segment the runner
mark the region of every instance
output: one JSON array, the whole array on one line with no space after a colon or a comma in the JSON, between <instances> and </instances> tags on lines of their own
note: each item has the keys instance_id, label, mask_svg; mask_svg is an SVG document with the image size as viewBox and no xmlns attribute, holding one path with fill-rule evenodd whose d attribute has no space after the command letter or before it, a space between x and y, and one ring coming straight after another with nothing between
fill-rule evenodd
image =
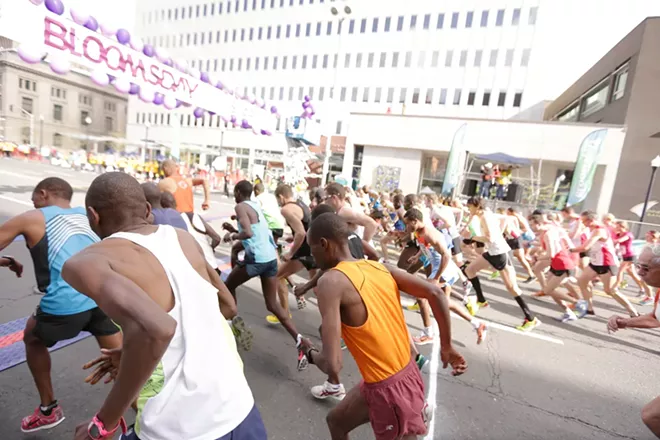
<instances>
[{"instance_id":1,"label":"runner","mask_svg":"<svg viewBox=\"0 0 660 440\"><path fill-rule=\"evenodd\" d=\"M505 238L512 251L513 256L518 260L529 277L523 282L526 284L533 282L537 278L532 270L529 262L526 257L523 239L524 232L529 231L529 228L527 222L522 222L516 212L513 208L508 208L505 215L506 223L506 227L504 231Z\"/></svg>"},{"instance_id":2,"label":"runner","mask_svg":"<svg viewBox=\"0 0 660 440\"><path fill-rule=\"evenodd\" d=\"M414 208L406 212L404 219L409 229L413 231L420 248L419 253L413 258L417 259L424 256L424 266L431 266L431 272L427 278L432 283L440 286L448 301L449 309L471 324L477 335L477 344L481 344L486 336L487 326L477 318L473 318L465 308L453 302L450 298L452 285L459 279L460 270L451 258L451 254L444 242L444 237L434 228L426 226L423 219L423 214L418 210ZM431 314L427 307L420 307L424 328L421 335L413 338L414 342L419 345L424 345L433 342L433 334L431 324ZM420 303L426 300L420 299Z\"/></svg>"},{"instance_id":3,"label":"runner","mask_svg":"<svg viewBox=\"0 0 660 440\"><path fill-rule=\"evenodd\" d=\"M342 185L333 182L327 185L325 189L325 202L331 205L336 211L339 216L349 223L350 229L367 242L371 241L378 228L378 224L370 217L363 212L361 208L353 207L349 206L345 201L346 191Z\"/></svg>"},{"instance_id":4,"label":"runner","mask_svg":"<svg viewBox=\"0 0 660 440\"><path fill-rule=\"evenodd\" d=\"M626 309L632 317L640 315L626 297L622 296L617 288L613 285L619 264L613 242L607 229L602 223L597 220L597 214L591 211L586 211L581 214L582 223L591 231L590 237L584 245L574 248L571 252L587 252L590 260L588 267L583 271L578 279L578 283L583 297L588 301L588 306L581 315L587 314L595 316L591 285L593 279L597 277L603 284L604 291Z\"/></svg>"},{"instance_id":5,"label":"runner","mask_svg":"<svg viewBox=\"0 0 660 440\"><path fill-rule=\"evenodd\" d=\"M203 186L204 192L204 199L202 206L202 210L208 210L210 206L210 188L207 180L200 178L185 178L180 175L178 167L174 161L168 159L163 162L162 167L165 178L159 182L158 186L162 192L166 191L172 193L177 203L177 208L179 212L194 212L193 186Z\"/></svg>"},{"instance_id":6,"label":"runner","mask_svg":"<svg viewBox=\"0 0 660 440\"><path fill-rule=\"evenodd\" d=\"M175 209L168 206L167 208L162 206L162 202L163 194L172 194L170 193L162 193L156 184L149 182L141 184L142 189L147 201L151 206L151 213L153 217L153 225L170 225L187 231L188 230L187 226L180 213Z\"/></svg>"},{"instance_id":7,"label":"runner","mask_svg":"<svg viewBox=\"0 0 660 440\"><path fill-rule=\"evenodd\" d=\"M478 272L489 267L499 272L508 291L515 299L522 311L525 318L522 325L516 328L522 331L531 331L542 322L532 314L522 296L516 280L516 275L508 253L510 248L504 239L498 218L491 212L485 210L485 200L479 197L471 197L467 202L471 215L479 217L482 236L474 236L471 240L484 243L486 251L469 264L464 270L466 275L472 284L477 296L477 304L469 303L474 310L488 305L483 293L478 276Z\"/></svg>"},{"instance_id":8,"label":"runner","mask_svg":"<svg viewBox=\"0 0 660 440\"><path fill-rule=\"evenodd\" d=\"M96 178L87 192L86 203L91 226L105 240L82 251L67 261L62 272L65 279L100 305L123 330L124 348L104 352L87 366L99 365L91 377L101 378L106 374L116 380L102 407L92 420L77 427L75 438L112 438L115 431L125 426L122 416L138 395L138 410L135 429L122 435L123 440L152 439L214 439L229 435L235 439L266 440L266 433L243 371L243 365L225 318L224 303L236 305L217 274L208 266L194 239L186 232L167 226L151 226L147 221L149 207L138 182L125 173L106 173Z\"/></svg>"},{"instance_id":9,"label":"runner","mask_svg":"<svg viewBox=\"0 0 660 440\"><path fill-rule=\"evenodd\" d=\"M575 247L583 245L588 237L588 229L583 224L580 217L572 207L566 207L560 211L567 225L569 235ZM583 252L579 254L578 266L581 272L587 267L589 260L586 253Z\"/></svg>"},{"instance_id":10,"label":"runner","mask_svg":"<svg viewBox=\"0 0 660 440\"><path fill-rule=\"evenodd\" d=\"M396 242L405 236L405 224L402 217L405 215L405 210L403 204L404 197L399 194L395 194L392 199L394 209L390 212L388 212L390 219L393 224L393 230L389 231L386 235L381 238L380 243L381 251L385 262L389 263L389 252L388 245L392 242Z\"/></svg>"},{"instance_id":11,"label":"runner","mask_svg":"<svg viewBox=\"0 0 660 440\"><path fill-rule=\"evenodd\" d=\"M643 282L637 273L634 266L635 255L633 248L634 235L629 230L628 223L622 220L615 221L615 244L619 246L622 260L615 283L615 286L622 288L625 287L623 278L626 273L633 279L638 286L641 292L644 296L639 303L641 305L649 305L654 303L651 297L651 290L647 284Z\"/></svg>"},{"instance_id":12,"label":"runner","mask_svg":"<svg viewBox=\"0 0 660 440\"><path fill-rule=\"evenodd\" d=\"M34 209L12 218L0 226L0 250L6 248L19 236L23 236L32 257L38 289L45 294L35 312L27 321L23 338L28 366L33 377L41 400L33 414L22 419L21 430L27 433L55 427L64 420L63 410L55 398L51 377L51 359L48 349L60 341L75 338L82 330L93 334L102 349L114 349L121 346L122 339L118 329L93 300L81 294L61 278L62 267L69 258L86 247L98 242L98 238L90 228L83 208L71 208L73 189L66 181L56 177L49 177L38 183L32 194ZM23 266L12 257L3 257L0 266L7 267L20 277Z\"/></svg>"},{"instance_id":13,"label":"runner","mask_svg":"<svg viewBox=\"0 0 660 440\"><path fill-rule=\"evenodd\" d=\"M396 269L390 271L379 263L352 259L347 241L352 228L339 216L328 213L317 217L309 231L308 240L314 257L321 268L329 271L318 281L317 293L322 320L323 349L319 351L305 338L304 343L310 361L327 374L339 374L342 366L340 340L343 335L363 377L363 382L347 393L345 399L328 414L327 419L331 440L347 439L349 433L359 426L370 421L377 439L412 438L426 433L429 411L425 404L424 385L420 374L411 357L409 345L409 334L400 305L400 290L430 301L440 329L442 366L452 365L453 375L460 375L468 369L465 360L452 347L449 311L445 296L438 287Z\"/></svg>"},{"instance_id":14,"label":"runner","mask_svg":"<svg viewBox=\"0 0 660 440\"><path fill-rule=\"evenodd\" d=\"M263 184L259 183L254 186L254 195L261 208L278 250L278 254L280 255L282 248L278 241L283 237L284 232L285 220L281 215L276 196L266 192Z\"/></svg>"},{"instance_id":15,"label":"runner","mask_svg":"<svg viewBox=\"0 0 660 440\"><path fill-rule=\"evenodd\" d=\"M250 200L253 190L253 185L248 181L244 180L237 183L234 188L234 193L236 204L235 210L238 222L238 231L228 233L224 238L225 242L240 240L245 251L245 259L233 268L226 281L227 288L236 299L236 288L251 279L258 276L261 280L262 289L267 309L276 316L278 320L295 340L298 353L297 364L298 371L303 370L307 367L307 359L301 347L302 337L297 330L288 311L282 308L278 302L277 281L277 253L273 239L262 212L257 203Z\"/></svg>"}]
</instances>

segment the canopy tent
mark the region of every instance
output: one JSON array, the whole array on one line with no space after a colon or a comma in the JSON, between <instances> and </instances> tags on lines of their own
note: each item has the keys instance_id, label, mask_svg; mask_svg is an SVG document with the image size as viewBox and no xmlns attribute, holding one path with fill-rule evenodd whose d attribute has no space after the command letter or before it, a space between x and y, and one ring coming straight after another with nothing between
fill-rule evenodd
<instances>
[{"instance_id":1,"label":"canopy tent","mask_svg":"<svg viewBox=\"0 0 660 440\"><path fill-rule=\"evenodd\" d=\"M505 153L498 152L484 155L477 155L475 158L478 160L482 160L494 163L516 165L523 166L527 166L532 164L530 160L509 155Z\"/></svg>"}]
</instances>

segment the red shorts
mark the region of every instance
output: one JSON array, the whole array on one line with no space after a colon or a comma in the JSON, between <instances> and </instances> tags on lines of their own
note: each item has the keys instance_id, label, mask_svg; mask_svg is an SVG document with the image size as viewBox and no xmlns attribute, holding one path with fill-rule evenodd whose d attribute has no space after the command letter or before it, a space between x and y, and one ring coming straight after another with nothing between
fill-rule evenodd
<instances>
[{"instance_id":1,"label":"red shorts","mask_svg":"<svg viewBox=\"0 0 660 440\"><path fill-rule=\"evenodd\" d=\"M389 378L377 383L360 382L360 391L368 406L370 420L376 440L394 440L403 436L422 435L428 433L424 418L425 398L424 386L420 372L416 364L412 361L405 368Z\"/></svg>"}]
</instances>

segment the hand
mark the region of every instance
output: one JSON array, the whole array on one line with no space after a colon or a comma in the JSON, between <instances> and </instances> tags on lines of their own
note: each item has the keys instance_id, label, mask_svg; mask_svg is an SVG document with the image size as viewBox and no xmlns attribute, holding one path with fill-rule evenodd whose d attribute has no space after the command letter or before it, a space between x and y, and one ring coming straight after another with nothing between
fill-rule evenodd
<instances>
[{"instance_id":1,"label":"hand","mask_svg":"<svg viewBox=\"0 0 660 440\"><path fill-rule=\"evenodd\" d=\"M87 370L96 365L96 367L92 373L85 378L85 382L94 385L106 376L104 383L107 384L114 380L117 377L122 351L121 347L116 349L101 349L101 356L83 365L83 369Z\"/></svg>"},{"instance_id":2,"label":"hand","mask_svg":"<svg viewBox=\"0 0 660 440\"><path fill-rule=\"evenodd\" d=\"M11 271L15 273L18 278L22 277L23 269L23 265L19 262L16 260L12 258L0 258L0 267L8 267Z\"/></svg>"},{"instance_id":3,"label":"hand","mask_svg":"<svg viewBox=\"0 0 660 440\"><path fill-rule=\"evenodd\" d=\"M210 207L210 203L208 201L204 201L202 204L202 210L209 210Z\"/></svg>"},{"instance_id":4,"label":"hand","mask_svg":"<svg viewBox=\"0 0 660 440\"><path fill-rule=\"evenodd\" d=\"M232 232L228 232L224 237L223 240L225 243L229 243L233 241L232 238Z\"/></svg>"},{"instance_id":5,"label":"hand","mask_svg":"<svg viewBox=\"0 0 660 440\"><path fill-rule=\"evenodd\" d=\"M284 254L280 256L280 261L284 263L289 261L293 259L292 258L293 256L289 254Z\"/></svg>"},{"instance_id":6,"label":"hand","mask_svg":"<svg viewBox=\"0 0 660 440\"><path fill-rule=\"evenodd\" d=\"M224 222L222 225L222 229L230 232L234 232L236 231L235 227L231 224L227 222Z\"/></svg>"},{"instance_id":7,"label":"hand","mask_svg":"<svg viewBox=\"0 0 660 440\"><path fill-rule=\"evenodd\" d=\"M450 346L449 348L441 347L441 359L443 363L443 369L450 365L451 365L452 369L452 376L458 376L464 373L467 369L467 363L463 357Z\"/></svg>"},{"instance_id":8,"label":"hand","mask_svg":"<svg viewBox=\"0 0 660 440\"><path fill-rule=\"evenodd\" d=\"M74 435L74 440L88 440L92 439L89 437L88 430L90 421L85 423L81 424L76 427Z\"/></svg>"},{"instance_id":9,"label":"hand","mask_svg":"<svg viewBox=\"0 0 660 440\"><path fill-rule=\"evenodd\" d=\"M615 315L614 315L608 320L607 327L609 333L614 333L621 329L625 328L625 318Z\"/></svg>"},{"instance_id":10,"label":"hand","mask_svg":"<svg viewBox=\"0 0 660 440\"><path fill-rule=\"evenodd\" d=\"M413 256L409 258L408 261L409 264L412 264L416 263L419 259L419 257L415 256Z\"/></svg>"},{"instance_id":11,"label":"hand","mask_svg":"<svg viewBox=\"0 0 660 440\"><path fill-rule=\"evenodd\" d=\"M303 338L301 342L301 346L305 352L306 352L311 349L315 349L315 347L311 341L311 340L307 338Z\"/></svg>"},{"instance_id":12,"label":"hand","mask_svg":"<svg viewBox=\"0 0 660 440\"><path fill-rule=\"evenodd\" d=\"M294 296L299 297L304 295L309 289L306 288L306 283L300 283L302 284L298 284L293 287L293 292Z\"/></svg>"}]
</instances>

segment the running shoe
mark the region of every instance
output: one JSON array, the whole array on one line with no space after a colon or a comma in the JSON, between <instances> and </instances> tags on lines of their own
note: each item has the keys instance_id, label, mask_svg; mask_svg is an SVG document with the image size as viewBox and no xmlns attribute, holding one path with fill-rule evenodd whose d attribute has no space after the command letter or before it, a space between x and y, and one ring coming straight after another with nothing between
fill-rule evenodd
<instances>
[{"instance_id":1,"label":"running shoe","mask_svg":"<svg viewBox=\"0 0 660 440\"><path fill-rule=\"evenodd\" d=\"M244 321L240 316L237 316L232 319L232 330L236 340L238 346L242 348L244 351L248 351L251 349L253 338L253 334L247 326Z\"/></svg>"},{"instance_id":2,"label":"running shoe","mask_svg":"<svg viewBox=\"0 0 660 440\"><path fill-rule=\"evenodd\" d=\"M309 363L306 355L302 347L302 344L297 344L298 357L297 360L297 367L298 371L302 371L306 369Z\"/></svg>"},{"instance_id":3,"label":"running shoe","mask_svg":"<svg viewBox=\"0 0 660 440\"><path fill-rule=\"evenodd\" d=\"M487 334L487 326L486 324L482 322L475 330L477 334L477 343L478 345L485 341Z\"/></svg>"},{"instance_id":4,"label":"running shoe","mask_svg":"<svg viewBox=\"0 0 660 440\"><path fill-rule=\"evenodd\" d=\"M654 302L652 298L648 296L647 296L640 300L638 304L643 306L652 305Z\"/></svg>"},{"instance_id":5,"label":"running shoe","mask_svg":"<svg viewBox=\"0 0 660 440\"><path fill-rule=\"evenodd\" d=\"M624 289L628 286L628 282L626 280L622 280L620 284L619 283L619 288Z\"/></svg>"},{"instance_id":6,"label":"running shoe","mask_svg":"<svg viewBox=\"0 0 660 440\"><path fill-rule=\"evenodd\" d=\"M21 426L21 432L27 433L36 432L36 431L54 428L65 420L61 407L58 405L51 409L50 415L44 415L38 406L33 413L33 414L22 419Z\"/></svg>"},{"instance_id":7,"label":"running shoe","mask_svg":"<svg viewBox=\"0 0 660 440\"><path fill-rule=\"evenodd\" d=\"M306 300L305 300L304 296L300 296L299 298L298 296L296 300L297 304L298 310L302 310L306 308L307 304Z\"/></svg>"},{"instance_id":8,"label":"running shoe","mask_svg":"<svg viewBox=\"0 0 660 440\"><path fill-rule=\"evenodd\" d=\"M413 337L413 340L416 345L427 345L432 343L433 341L433 336L431 336L427 335L423 333L418 336Z\"/></svg>"},{"instance_id":9,"label":"running shoe","mask_svg":"<svg viewBox=\"0 0 660 440\"><path fill-rule=\"evenodd\" d=\"M488 302L468 301L465 305L469 312L471 316L476 316L480 308L484 308L489 306Z\"/></svg>"},{"instance_id":10,"label":"running shoe","mask_svg":"<svg viewBox=\"0 0 660 440\"><path fill-rule=\"evenodd\" d=\"M468 281L467 280L462 283L464 291L464 294L466 297L470 295L472 290L472 284Z\"/></svg>"},{"instance_id":11,"label":"running shoe","mask_svg":"<svg viewBox=\"0 0 660 440\"><path fill-rule=\"evenodd\" d=\"M526 319L525 320L522 325L518 326L517 330L524 332L528 332L539 326L542 322L537 318L536 317L531 321L530 321Z\"/></svg>"},{"instance_id":12,"label":"running shoe","mask_svg":"<svg viewBox=\"0 0 660 440\"><path fill-rule=\"evenodd\" d=\"M546 296L546 295L543 291L539 291L532 294L531 295L532 298L540 298Z\"/></svg>"},{"instance_id":13,"label":"running shoe","mask_svg":"<svg viewBox=\"0 0 660 440\"><path fill-rule=\"evenodd\" d=\"M569 310L559 317L555 318L560 322L565 323L565 322L574 321L578 320L578 318L574 312L570 310Z\"/></svg>"},{"instance_id":14,"label":"running shoe","mask_svg":"<svg viewBox=\"0 0 660 440\"><path fill-rule=\"evenodd\" d=\"M422 411L423 419L425 425L428 431L430 424L433 419L435 406L432 402L430 403L426 402L424 407Z\"/></svg>"},{"instance_id":15,"label":"running shoe","mask_svg":"<svg viewBox=\"0 0 660 440\"><path fill-rule=\"evenodd\" d=\"M418 312L420 311L420 308L418 303L414 303L416 304L406 306L407 311Z\"/></svg>"},{"instance_id":16,"label":"running shoe","mask_svg":"<svg viewBox=\"0 0 660 440\"><path fill-rule=\"evenodd\" d=\"M528 284L536 280L536 277L534 276L530 276L524 281L523 282L523 283Z\"/></svg>"},{"instance_id":17,"label":"running shoe","mask_svg":"<svg viewBox=\"0 0 660 440\"><path fill-rule=\"evenodd\" d=\"M346 350L347 348L347 347L344 340L343 339L342 337L340 340L340 346L341 350Z\"/></svg>"},{"instance_id":18,"label":"running shoe","mask_svg":"<svg viewBox=\"0 0 660 440\"><path fill-rule=\"evenodd\" d=\"M415 360L416 364L417 365L419 370L423 373L428 374L430 369L430 360L420 353L421 354L418 354Z\"/></svg>"},{"instance_id":19,"label":"running shoe","mask_svg":"<svg viewBox=\"0 0 660 440\"><path fill-rule=\"evenodd\" d=\"M490 280L494 280L495 279L500 275L500 273L499 271L496 271L492 272L490 276L489 275Z\"/></svg>"},{"instance_id":20,"label":"running shoe","mask_svg":"<svg viewBox=\"0 0 660 440\"><path fill-rule=\"evenodd\" d=\"M311 394L317 399L324 400L329 398L340 401L344 399L346 392L342 383L337 386L335 386L326 381L323 385L315 386L311 388Z\"/></svg>"},{"instance_id":21,"label":"running shoe","mask_svg":"<svg viewBox=\"0 0 660 440\"><path fill-rule=\"evenodd\" d=\"M278 318L274 315L271 314L266 317L267 322L275 325L280 324L280 322ZM292 316L290 313L289 317L291 318Z\"/></svg>"},{"instance_id":22,"label":"running shoe","mask_svg":"<svg viewBox=\"0 0 660 440\"><path fill-rule=\"evenodd\" d=\"M576 316L580 319L584 317L588 312L588 302L584 300L578 300L574 305L574 311L576 312Z\"/></svg>"}]
</instances>

